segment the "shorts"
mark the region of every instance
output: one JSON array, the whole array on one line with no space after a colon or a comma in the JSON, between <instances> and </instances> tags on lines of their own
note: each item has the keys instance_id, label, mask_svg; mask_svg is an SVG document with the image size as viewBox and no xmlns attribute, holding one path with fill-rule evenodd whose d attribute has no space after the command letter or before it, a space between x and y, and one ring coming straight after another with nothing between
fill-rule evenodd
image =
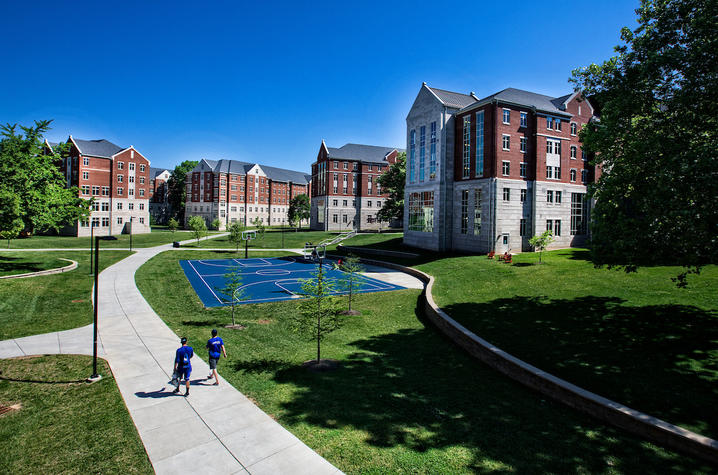
<instances>
[{"instance_id":1,"label":"shorts","mask_svg":"<svg viewBox=\"0 0 718 475\"><path fill-rule=\"evenodd\" d=\"M185 381L189 381L190 376L191 372L191 368L184 368L182 369L178 369L177 372L178 376L180 380L184 379Z\"/></svg>"},{"instance_id":2,"label":"shorts","mask_svg":"<svg viewBox=\"0 0 718 475\"><path fill-rule=\"evenodd\" d=\"M219 361L219 357L215 358L211 357L209 357L209 366L210 370L212 370L216 369L218 361Z\"/></svg>"}]
</instances>

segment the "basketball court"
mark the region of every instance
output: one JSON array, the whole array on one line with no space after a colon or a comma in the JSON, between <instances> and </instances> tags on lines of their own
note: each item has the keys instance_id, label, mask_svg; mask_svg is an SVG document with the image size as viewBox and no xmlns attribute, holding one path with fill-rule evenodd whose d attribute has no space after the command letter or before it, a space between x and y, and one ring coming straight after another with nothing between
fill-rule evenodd
<instances>
[{"instance_id":1,"label":"basketball court","mask_svg":"<svg viewBox=\"0 0 718 475\"><path fill-rule=\"evenodd\" d=\"M190 283L205 307L215 307L231 304L231 297L218 290L225 287L225 275L236 269L241 277L242 288L246 299L234 303L239 304L258 303L287 300L302 298L301 286L303 280L310 279L319 266L318 261L301 257L290 257L234 259L204 260L181 260L180 265ZM401 286L359 274L356 293L365 293L398 290L406 288ZM336 261L329 259L323 259L323 268L326 273L326 277L338 287L341 281L345 280L348 274L336 268ZM342 295L343 291L334 291L334 295Z\"/></svg>"}]
</instances>

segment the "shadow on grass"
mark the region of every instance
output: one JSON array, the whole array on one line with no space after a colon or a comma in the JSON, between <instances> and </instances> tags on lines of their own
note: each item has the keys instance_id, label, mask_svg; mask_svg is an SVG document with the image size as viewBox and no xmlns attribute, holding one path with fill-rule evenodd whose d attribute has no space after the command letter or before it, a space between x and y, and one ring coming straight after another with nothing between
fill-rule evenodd
<instances>
[{"instance_id":1,"label":"shadow on grass","mask_svg":"<svg viewBox=\"0 0 718 475\"><path fill-rule=\"evenodd\" d=\"M12 262L21 258L17 257L0 257L0 273L18 274L23 273L36 272L48 269L40 262Z\"/></svg>"},{"instance_id":2,"label":"shadow on grass","mask_svg":"<svg viewBox=\"0 0 718 475\"><path fill-rule=\"evenodd\" d=\"M180 323L183 325L194 327L216 327L225 325L222 321L216 319L214 320L184 320Z\"/></svg>"},{"instance_id":3,"label":"shadow on grass","mask_svg":"<svg viewBox=\"0 0 718 475\"><path fill-rule=\"evenodd\" d=\"M675 305L625 306L622 299L589 296L573 299L549 299L542 297L519 297L493 300L487 303L463 303L443 307L447 313L481 337L531 364L600 395L713 438L718 437L718 412L706 409L714 406L718 393L718 315L690 306Z\"/></svg>"},{"instance_id":4,"label":"shadow on grass","mask_svg":"<svg viewBox=\"0 0 718 475\"><path fill-rule=\"evenodd\" d=\"M11 378L0 376L0 381L16 382L21 383L47 384L52 385L62 385L73 384L84 383L87 381L84 379L72 380L50 381L46 380L26 379L21 379Z\"/></svg>"}]
</instances>

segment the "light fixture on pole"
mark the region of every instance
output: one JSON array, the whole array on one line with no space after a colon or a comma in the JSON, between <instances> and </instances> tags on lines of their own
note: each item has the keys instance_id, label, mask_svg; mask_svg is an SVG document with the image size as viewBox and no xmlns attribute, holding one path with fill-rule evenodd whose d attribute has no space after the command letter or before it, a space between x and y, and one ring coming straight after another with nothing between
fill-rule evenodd
<instances>
[{"instance_id":1,"label":"light fixture on pole","mask_svg":"<svg viewBox=\"0 0 718 475\"><path fill-rule=\"evenodd\" d=\"M99 244L100 240L117 240L117 238L113 236L96 236L95 238L94 274L94 302L93 339L93 371L88 381L98 381L102 377L98 374L97 367L97 353L98 331L98 318L99 296L98 280L99 268Z\"/></svg>"}]
</instances>

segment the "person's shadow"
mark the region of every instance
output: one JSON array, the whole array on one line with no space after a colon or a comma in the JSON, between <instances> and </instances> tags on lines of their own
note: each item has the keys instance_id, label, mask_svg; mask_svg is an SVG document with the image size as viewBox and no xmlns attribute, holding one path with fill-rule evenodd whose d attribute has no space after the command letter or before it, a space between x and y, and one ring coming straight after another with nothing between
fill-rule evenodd
<instances>
[{"instance_id":1,"label":"person's shadow","mask_svg":"<svg viewBox=\"0 0 718 475\"><path fill-rule=\"evenodd\" d=\"M171 390L167 390L164 386L162 389L155 391L147 392L141 391L135 392L135 396L142 398L162 398L174 396Z\"/></svg>"}]
</instances>

